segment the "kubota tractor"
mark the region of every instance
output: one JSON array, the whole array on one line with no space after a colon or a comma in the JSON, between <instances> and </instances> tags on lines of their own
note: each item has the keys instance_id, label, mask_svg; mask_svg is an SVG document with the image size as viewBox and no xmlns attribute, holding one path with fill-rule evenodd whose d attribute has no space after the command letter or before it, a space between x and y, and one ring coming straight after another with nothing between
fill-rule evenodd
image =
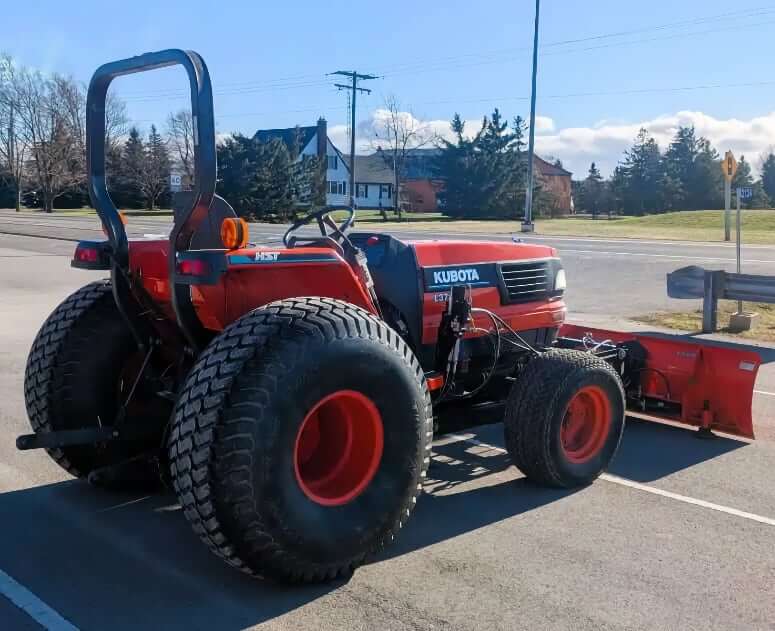
<instances>
[{"instance_id":1,"label":"kubota tractor","mask_svg":"<svg viewBox=\"0 0 775 631\"><path fill-rule=\"evenodd\" d=\"M759 361L755 354L563 326L565 275L555 249L543 245L478 241L403 241L386 234L352 233L353 210L337 225L330 207L311 213L288 228L282 249L249 244L248 227L217 194L214 122L210 77L197 53L169 50L107 64L97 69L87 92L87 146L90 195L108 237L105 242L79 242L71 265L78 268L110 271L110 279L90 283L65 300L44 323L30 351L25 377L26 406L34 434L18 437L19 449L44 448L68 473L108 487L156 474L169 480L193 529L218 556L246 572L289 581L321 581L345 575L393 539L412 512L429 465L435 421L466 405L471 413L490 403L502 406L506 445L515 466L536 483L567 488L591 483L609 464L622 436L626 407L699 426L751 436L750 395ZM130 239L107 189L105 174L105 103L108 86L118 76L176 64L183 65L190 81L195 138L195 179L189 205L177 214L169 239ZM317 236L300 229L308 223L318 227Z\"/></svg>"}]
</instances>

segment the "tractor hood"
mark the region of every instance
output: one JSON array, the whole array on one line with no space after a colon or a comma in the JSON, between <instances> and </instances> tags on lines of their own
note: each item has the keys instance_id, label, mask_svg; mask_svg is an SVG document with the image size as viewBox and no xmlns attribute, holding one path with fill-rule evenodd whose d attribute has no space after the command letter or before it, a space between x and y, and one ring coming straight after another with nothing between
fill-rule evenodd
<instances>
[{"instance_id":1,"label":"tractor hood","mask_svg":"<svg viewBox=\"0 0 775 631\"><path fill-rule=\"evenodd\" d=\"M557 257L557 249L545 245L535 244L480 240L416 240L406 242L414 247L419 265L425 267L472 265L480 263L493 263L548 259Z\"/></svg>"}]
</instances>

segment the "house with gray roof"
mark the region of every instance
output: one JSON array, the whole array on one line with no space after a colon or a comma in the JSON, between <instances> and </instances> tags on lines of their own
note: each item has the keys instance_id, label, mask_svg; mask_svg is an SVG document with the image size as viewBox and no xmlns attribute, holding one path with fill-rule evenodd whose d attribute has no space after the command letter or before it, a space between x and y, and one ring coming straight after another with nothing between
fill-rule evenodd
<instances>
[{"instance_id":1,"label":"house with gray roof","mask_svg":"<svg viewBox=\"0 0 775 631\"><path fill-rule=\"evenodd\" d=\"M350 173L349 156L345 156L331 141L327 133L327 121L321 117L315 126L260 130L256 132L255 138L262 142L279 139L298 153L298 160L302 160L305 155L317 156L326 160L326 205L345 205L349 203L349 183ZM375 155L355 157L355 203L358 208L376 209L380 208L393 209L393 171L381 156Z\"/></svg>"}]
</instances>

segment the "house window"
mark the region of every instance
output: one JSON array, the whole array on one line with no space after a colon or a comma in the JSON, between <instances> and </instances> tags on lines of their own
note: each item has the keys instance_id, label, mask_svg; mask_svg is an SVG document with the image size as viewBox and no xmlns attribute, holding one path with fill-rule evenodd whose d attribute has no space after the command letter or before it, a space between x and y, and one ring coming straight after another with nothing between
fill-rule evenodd
<instances>
[{"instance_id":1,"label":"house window","mask_svg":"<svg viewBox=\"0 0 775 631\"><path fill-rule=\"evenodd\" d=\"M342 182L330 181L328 184L328 193L334 195L347 195L347 181Z\"/></svg>"},{"instance_id":2,"label":"house window","mask_svg":"<svg viewBox=\"0 0 775 631\"><path fill-rule=\"evenodd\" d=\"M368 184L364 184L358 183L356 186L356 197L364 198L368 198Z\"/></svg>"},{"instance_id":3,"label":"house window","mask_svg":"<svg viewBox=\"0 0 775 631\"><path fill-rule=\"evenodd\" d=\"M338 158L336 155L330 156L332 155L328 155L327 158L327 168L332 170L336 170L338 167Z\"/></svg>"},{"instance_id":4,"label":"house window","mask_svg":"<svg viewBox=\"0 0 775 631\"><path fill-rule=\"evenodd\" d=\"M391 192L392 186L389 184L380 184L380 190L379 199L391 199Z\"/></svg>"}]
</instances>

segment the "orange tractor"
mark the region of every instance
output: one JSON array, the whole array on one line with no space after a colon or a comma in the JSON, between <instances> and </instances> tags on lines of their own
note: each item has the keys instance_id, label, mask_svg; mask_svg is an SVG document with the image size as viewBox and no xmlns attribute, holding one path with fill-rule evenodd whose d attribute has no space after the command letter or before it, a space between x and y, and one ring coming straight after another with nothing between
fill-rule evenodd
<instances>
[{"instance_id":1,"label":"orange tractor","mask_svg":"<svg viewBox=\"0 0 775 631\"><path fill-rule=\"evenodd\" d=\"M563 488L589 484L610 464L623 433L626 408L703 427L751 436L750 399L759 357L684 343L563 327L565 274L555 249L543 245L479 241L404 241L386 234L352 233L353 209L337 224L329 207L311 213L288 228L282 248L251 245L247 225L217 194L214 120L210 79L204 61L194 52L168 50L107 64L97 69L88 90L87 145L90 195L108 237L105 242L79 242L71 265L78 268L109 271L110 279L88 284L65 300L44 323L30 351L25 377L26 406L34 434L18 437L19 449L43 448L69 473L107 487L160 476L170 482L193 529L218 556L246 572L291 582L322 581L348 574L395 537L412 512L429 465L435 424L452 411L494 405L502 408L507 449L515 465L532 481ZM189 206L178 214L168 239L130 239L105 184L105 98L110 81L119 76L176 64L183 65L190 81L195 138L195 178ZM307 223L317 227L318 235L302 229Z\"/></svg>"}]
</instances>

